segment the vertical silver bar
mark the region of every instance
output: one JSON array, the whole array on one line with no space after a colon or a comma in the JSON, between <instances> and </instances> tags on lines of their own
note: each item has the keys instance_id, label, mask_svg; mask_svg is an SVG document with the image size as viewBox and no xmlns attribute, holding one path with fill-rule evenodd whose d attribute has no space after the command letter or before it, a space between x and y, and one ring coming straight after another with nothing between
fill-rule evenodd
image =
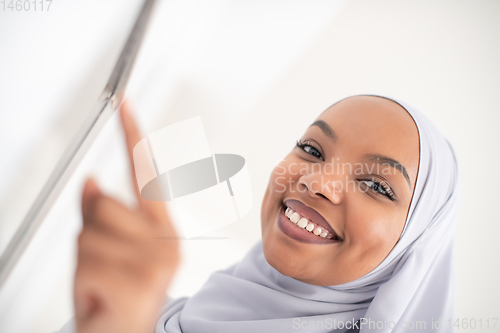
<instances>
[{"instance_id":1,"label":"vertical silver bar","mask_svg":"<svg viewBox=\"0 0 500 333\"><path fill-rule=\"evenodd\" d=\"M122 101L129 78L142 41L144 37L148 21L157 0L146 0L137 19L104 90L96 105L78 133L59 160L47 181L4 251L0 259L0 289L4 284L49 211L59 196L70 177L98 134L114 111Z\"/></svg>"}]
</instances>

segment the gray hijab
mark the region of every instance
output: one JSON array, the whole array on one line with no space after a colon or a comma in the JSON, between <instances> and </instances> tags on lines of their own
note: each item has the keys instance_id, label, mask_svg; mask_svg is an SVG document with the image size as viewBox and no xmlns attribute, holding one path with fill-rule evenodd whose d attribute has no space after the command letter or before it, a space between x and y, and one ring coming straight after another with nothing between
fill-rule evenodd
<instances>
[{"instance_id":1,"label":"gray hijab","mask_svg":"<svg viewBox=\"0 0 500 333\"><path fill-rule=\"evenodd\" d=\"M264 256L261 241L256 244L240 262L225 270L213 273L201 290L191 297L172 300L167 303L156 325L156 333L197 333L234 332L240 333L271 332L344 332L348 331L373 332L402 332L411 329L416 331L451 332L448 321L453 315L453 289L452 248L458 208L459 188L457 163L453 149L447 141L424 115L407 104L391 99L401 105L413 118L418 128L420 144L420 157L416 185L402 234L397 244L379 266L363 277L345 284L333 286L320 286L310 285L281 274L268 264Z\"/></svg>"}]
</instances>

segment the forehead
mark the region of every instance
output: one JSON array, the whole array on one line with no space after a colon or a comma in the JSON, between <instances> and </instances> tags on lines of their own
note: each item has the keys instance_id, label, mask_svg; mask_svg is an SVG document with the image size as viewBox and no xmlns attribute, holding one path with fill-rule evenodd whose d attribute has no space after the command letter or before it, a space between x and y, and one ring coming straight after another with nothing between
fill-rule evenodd
<instances>
[{"instance_id":1,"label":"forehead","mask_svg":"<svg viewBox=\"0 0 500 333\"><path fill-rule=\"evenodd\" d=\"M395 102L384 98L372 96L355 96L343 100L324 111L317 119L325 121L336 133L335 143L331 142L336 148L346 150L358 157L368 154L380 154L398 160L406 167L413 183L417 173L419 154L419 140L417 128L412 118L405 109Z\"/></svg>"}]
</instances>

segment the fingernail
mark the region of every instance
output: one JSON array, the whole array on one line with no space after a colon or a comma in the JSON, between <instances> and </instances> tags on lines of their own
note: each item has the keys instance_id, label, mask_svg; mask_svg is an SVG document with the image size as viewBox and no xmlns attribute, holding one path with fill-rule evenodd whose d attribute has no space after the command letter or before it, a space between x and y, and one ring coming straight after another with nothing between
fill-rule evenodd
<instances>
[{"instance_id":1,"label":"fingernail","mask_svg":"<svg viewBox=\"0 0 500 333\"><path fill-rule=\"evenodd\" d=\"M132 115L132 113L131 111L132 107L129 100L128 99L124 99L124 101L122 103L122 107L127 115Z\"/></svg>"},{"instance_id":2,"label":"fingernail","mask_svg":"<svg viewBox=\"0 0 500 333\"><path fill-rule=\"evenodd\" d=\"M101 194L101 192L96 182L93 178L88 178L85 184L84 191L85 195L88 196L92 196Z\"/></svg>"},{"instance_id":3,"label":"fingernail","mask_svg":"<svg viewBox=\"0 0 500 333\"><path fill-rule=\"evenodd\" d=\"M128 101L126 100L124 100L121 105L120 107L124 113L129 114L129 112Z\"/></svg>"}]
</instances>

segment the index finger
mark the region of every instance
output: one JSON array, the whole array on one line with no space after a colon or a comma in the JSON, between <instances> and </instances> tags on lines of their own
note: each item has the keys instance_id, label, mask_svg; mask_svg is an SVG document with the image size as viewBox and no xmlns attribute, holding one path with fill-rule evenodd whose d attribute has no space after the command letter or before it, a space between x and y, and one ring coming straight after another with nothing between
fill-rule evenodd
<instances>
[{"instance_id":1,"label":"index finger","mask_svg":"<svg viewBox=\"0 0 500 333\"><path fill-rule=\"evenodd\" d=\"M120 107L120 116L125 136L128 154L135 194L139 205L139 209L157 221L164 221L167 217L166 209L164 203L159 201L152 201L144 199L141 195L138 186L136 178L133 154L133 150L135 146L142 138L132 114L130 105L128 101L124 100Z\"/></svg>"}]
</instances>

